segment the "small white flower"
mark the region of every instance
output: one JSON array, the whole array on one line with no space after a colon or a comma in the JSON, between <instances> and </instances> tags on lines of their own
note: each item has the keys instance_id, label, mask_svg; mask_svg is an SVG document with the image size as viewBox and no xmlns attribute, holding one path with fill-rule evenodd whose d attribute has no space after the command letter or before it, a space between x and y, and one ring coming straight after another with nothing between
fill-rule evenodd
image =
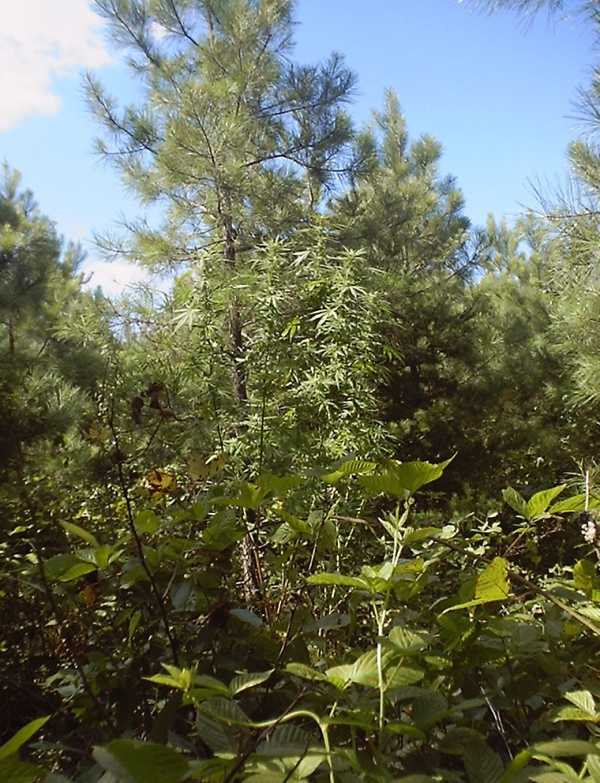
<instances>
[{"instance_id":1,"label":"small white flower","mask_svg":"<svg viewBox=\"0 0 600 783\"><path fill-rule=\"evenodd\" d=\"M581 528L582 535L585 541L590 544L593 544L596 539L598 531L595 523L593 520L589 520L583 524Z\"/></svg>"}]
</instances>

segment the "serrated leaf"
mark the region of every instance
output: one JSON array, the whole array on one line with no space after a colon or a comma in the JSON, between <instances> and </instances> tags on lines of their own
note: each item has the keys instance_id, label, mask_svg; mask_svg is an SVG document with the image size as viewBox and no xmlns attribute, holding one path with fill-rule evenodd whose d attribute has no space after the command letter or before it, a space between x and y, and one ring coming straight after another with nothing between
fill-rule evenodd
<instances>
[{"instance_id":1,"label":"serrated leaf","mask_svg":"<svg viewBox=\"0 0 600 783\"><path fill-rule=\"evenodd\" d=\"M98 541L93 534L89 532L77 525L69 522L60 522L61 526L69 533L79 538L94 547L99 547L100 545Z\"/></svg>"},{"instance_id":2,"label":"serrated leaf","mask_svg":"<svg viewBox=\"0 0 600 783\"><path fill-rule=\"evenodd\" d=\"M105 746L95 748L93 754L95 760L104 768L118 777L125 776L136 783L146 783L150 780L154 783L179 783L187 773L189 768L188 760L172 748L154 743L147 743L136 740L121 740L113 741Z\"/></svg>"},{"instance_id":3,"label":"serrated leaf","mask_svg":"<svg viewBox=\"0 0 600 783\"><path fill-rule=\"evenodd\" d=\"M51 716L44 716L28 723L18 731L5 743L0 748L0 760L5 759L17 753L22 746L45 725Z\"/></svg>"}]
</instances>

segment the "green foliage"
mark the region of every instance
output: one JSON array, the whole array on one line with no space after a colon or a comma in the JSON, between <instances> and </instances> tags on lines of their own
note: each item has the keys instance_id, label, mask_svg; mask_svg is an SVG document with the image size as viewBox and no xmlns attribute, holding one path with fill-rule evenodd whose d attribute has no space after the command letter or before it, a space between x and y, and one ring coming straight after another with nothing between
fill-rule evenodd
<instances>
[{"instance_id":1,"label":"green foliage","mask_svg":"<svg viewBox=\"0 0 600 783\"><path fill-rule=\"evenodd\" d=\"M87 93L108 134L99 145L144 204L165 204L162 225L135 224L125 241L104 239L105 249L174 273L173 289L161 298L148 289L111 304L81 291L80 250L65 246L8 169L0 197L0 362L1 453L0 598L1 779L14 783L178 783L187 779L216 783L389 783L511 783L600 780L598 657L600 649L599 476L589 457L595 447L597 335L588 325L597 302L594 265L597 223L588 213L572 233L528 217L511 228L490 220L484 231L470 230L454 180L440 174L440 145L427 135L411 143L397 98L390 92L370 128L356 134L344 109L355 81L337 54L318 67L291 63L292 5L286 0L96 0L143 89L141 104L120 110L91 75ZM578 176L596 192L596 150L584 144L571 150Z\"/></svg>"}]
</instances>

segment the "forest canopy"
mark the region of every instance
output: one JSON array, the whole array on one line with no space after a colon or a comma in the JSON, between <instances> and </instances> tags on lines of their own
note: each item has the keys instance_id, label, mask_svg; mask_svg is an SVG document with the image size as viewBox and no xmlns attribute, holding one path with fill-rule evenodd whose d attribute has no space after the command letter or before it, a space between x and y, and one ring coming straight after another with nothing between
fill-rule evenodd
<instances>
[{"instance_id":1,"label":"forest canopy","mask_svg":"<svg viewBox=\"0 0 600 783\"><path fill-rule=\"evenodd\" d=\"M412 135L398 95L390 89L364 128L352 119L358 78L336 52L308 65L294 60L294 6L291 0L95 0L117 56L128 64L139 98L131 104L109 93L95 73L85 76L86 101L98 124L97 152L137 199L140 215L119 233L97 237L102 252L169 276L168 292L143 285L114 300L87 285L82 247L65 240L8 163L0 185L0 688L0 780L4 783L301 783L527 783L600 782L600 471L597 454L600 409L599 250L600 244L600 69L580 96L588 131L570 145L571 184L566 194L544 193L539 210L477 228L468 220L458 178L445 171L439 139ZM480 2L487 10L561 13L562 2ZM589 26L600 22L595 4L580 4Z\"/></svg>"}]
</instances>

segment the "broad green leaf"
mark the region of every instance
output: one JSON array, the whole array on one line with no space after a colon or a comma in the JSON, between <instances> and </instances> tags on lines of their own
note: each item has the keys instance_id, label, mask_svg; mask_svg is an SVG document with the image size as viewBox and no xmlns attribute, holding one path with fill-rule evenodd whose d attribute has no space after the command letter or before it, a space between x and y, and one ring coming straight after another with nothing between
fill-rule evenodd
<instances>
[{"instance_id":1,"label":"broad green leaf","mask_svg":"<svg viewBox=\"0 0 600 783\"><path fill-rule=\"evenodd\" d=\"M179 753L173 749L163 745L132 740L121 739L112 741L107 745L95 748L93 754L95 760L105 769L120 778L124 777L137 783L179 783L184 777L188 771L189 765L187 760Z\"/></svg>"},{"instance_id":2,"label":"broad green leaf","mask_svg":"<svg viewBox=\"0 0 600 783\"><path fill-rule=\"evenodd\" d=\"M392 471L407 490L412 494L417 491L423 486L436 480L441 477L445 469L453 460L454 456L443 462L435 464L425 461L417 461L401 463L390 463Z\"/></svg>"},{"instance_id":3,"label":"broad green leaf","mask_svg":"<svg viewBox=\"0 0 600 783\"><path fill-rule=\"evenodd\" d=\"M196 731L203 742L215 753L228 754L233 754L235 757L236 746L233 734L233 730L231 733L224 727L222 723L208 715L199 711L196 720Z\"/></svg>"},{"instance_id":4,"label":"broad green leaf","mask_svg":"<svg viewBox=\"0 0 600 783\"><path fill-rule=\"evenodd\" d=\"M161 522L160 518L151 510L143 510L138 513L135 520L136 531L140 534L145 534L154 535L160 526Z\"/></svg>"},{"instance_id":5,"label":"broad green leaf","mask_svg":"<svg viewBox=\"0 0 600 783\"><path fill-rule=\"evenodd\" d=\"M378 687L378 678L377 657L376 650L370 650L359 657L353 664L350 678L353 683L359 684L370 687Z\"/></svg>"},{"instance_id":6,"label":"broad green leaf","mask_svg":"<svg viewBox=\"0 0 600 783\"><path fill-rule=\"evenodd\" d=\"M428 689L420 689L413 701L412 710L412 721L422 730L427 731L444 719L448 713L448 704L447 700L443 694L437 691Z\"/></svg>"},{"instance_id":7,"label":"broad green leaf","mask_svg":"<svg viewBox=\"0 0 600 783\"><path fill-rule=\"evenodd\" d=\"M499 755L492 750L488 745L483 742L479 742L468 746L465 751L464 758L465 767L467 772L469 783L500 783L504 773L504 766Z\"/></svg>"},{"instance_id":8,"label":"broad green leaf","mask_svg":"<svg viewBox=\"0 0 600 783\"><path fill-rule=\"evenodd\" d=\"M260 742L256 751L258 755L277 757L300 755L310 746L312 739L311 735L299 727L291 723L276 726L269 734L266 739Z\"/></svg>"},{"instance_id":9,"label":"broad green leaf","mask_svg":"<svg viewBox=\"0 0 600 783\"><path fill-rule=\"evenodd\" d=\"M213 758L197 762L190 762L190 771L186 779L202 781L200 783L222 783L227 777L236 762L235 758L231 759L227 758L213 757Z\"/></svg>"},{"instance_id":10,"label":"broad green leaf","mask_svg":"<svg viewBox=\"0 0 600 783\"><path fill-rule=\"evenodd\" d=\"M509 596L509 586L507 574L508 570L508 563L504 558L496 557L477 578L475 586L475 596L473 600L468 601L449 607L442 612L440 617L450 612L464 609L471 608L492 602L504 600Z\"/></svg>"},{"instance_id":11,"label":"broad green leaf","mask_svg":"<svg viewBox=\"0 0 600 783\"><path fill-rule=\"evenodd\" d=\"M510 487L508 487L501 493L506 504L510 506L514 510L523 517L527 518L527 503L521 495L517 491Z\"/></svg>"},{"instance_id":12,"label":"broad green leaf","mask_svg":"<svg viewBox=\"0 0 600 783\"><path fill-rule=\"evenodd\" d=\"M344 575L337 573L328 573L324 572L310 576L306 579L307 583L313 585L334 585L351 587L364 590L369 590L369 586L366 580L361 578Z\"/></svg>"},{"instance_id":13,"label":"broad green leaf","mask_svg":"<svg viewBox=\"0 0 600 783\"><path fill-rule=\"evenodd\" d=\"M5 743L0 748L0 760L5 759L17 753L22 746L35 734L39 731L42 726L49 720L51 716L44 716L28 723L18 731Z\"/></svg>"},{"instance_id":14,"label":"broad green leaf","mask_svg":"<svg viewBox=\"0 0 600 783\"><path fill-rule=\"evenodd\" d=\"M342 690L352 682L353 666L352 664L344 664L329 668L325 673L327 681L337 688Z\"/></svg>"},{"instance_id":15,"label":"broad green leaf","mask_svg":"<svg viewBox=\"0 0 600 783\"><path fill-rule=\"evenodd\" d=\"M411 775L400 777L402 778L395 778L395 783L435 783L434 778L425 775L419 774L411 774Z\"/></svg>"},{"instance_id":16,"label":"broad green leaf","mask_svg":"<svg viewBox=\"0 0 600 783\"><path fill-rule=\"evenodd\" d=\"M503 600L508 597L510 588L507 576L508 570L508 562L503 558L496 556L483 572L477 577L475 592L475 599L489 601Z\"/></svg>"},{"instance_id":17,"label":"broad green leaf","mask_svg":"<svg viewBox=\"0 0 600 783\"><path fill-rule=\"evenodd\" d=\"M86 574L97 570L97 566L92 563L80 561L72 566L58 577L59 581L64 582L72 581L80 578Z\"/></svg>"},{"instance_id":18,"label":"broad green leaf","mask_svg":"<svg viewBox=\"0 0 600 783\"><path fill-rule=\"evenodd\" d=\"M111 562L120 555L121 551L110 545L104 544L96 547L93 551L93 559L98 568L101 570L107 569Z\"/></svg>"},{"instance_id":19,"label":"broad green leaf","mask_svg":"<svg viewBox=\"0 0 600 783\"><path fill-rule=\"evenodd\" d=\"M79 538L94 547L99 547L99 543L93 534L89 532L77 525L69 522L60 522L61 526L69 533Z\"/></svg>"},{"instance_id":20,"label":"broad green leaf","mask_svg":"<svg viewBox=\"0 0 600 783\"><path fill-rule=\"evenodd\" d=\"M0 759L0 780L3 783L39 783L46 771L42 767L21 761L15 757Z\"/></svg>"},{"instance_id":21,"label":"broad green leaf","mask_svg":"<svg viewBox=\"0 0 600 783\"><path fill-rule=\"evenodd\" d=\"M526 514L528 520L534 520L544 514L554 499L563 492L567 485L563 484L547 490L540 491L534 494L527 503Z\"/></svg>"},{"instance_id":22,"label":"broad green leaf","mask_svg":"<svg viewBox=\"0 0 600 783\"><path fill-rule=\"evenodd\" d=\"M372 473L377 467L377 463L356 459L347 461L338 466L334 470L322 475L321 478L324 482L333 484L345 477L352 475L362 475Z\"/></svg>"},{"instance_id":23,"label":"broad green leaf","mask_svg":"<svg viewBox=\"0 0 600 783\"><path fill-rule=\"evenodd\" d=\"M294 662L288 664L285 668L286 671L294 676L313 681L327 681L327 677L322 673L304 664Z\"/></svg>"},{"instance_id":24,"label":"broad green leaf","mask_svg":"<svg viewBox=\"0 0 600 783\"><path fill-rule=\"evenodd\" d=\"M557 514L575 512L583 512L586 508L586 495L582 493L577 495L561 500L556 503L552 504L548 510L553 514ZM590 497L588 507L591 508L598 508L600 505L600 500L595 497Z\"/></svg>"},{"instance_id":25,"label":"broad green leaf","mask_svg":"<svg viewBox=\"0 0 600 783\"><path fill-rule=\"evenodd\" d=\"M516 775L526 768L532 756L531 750L527 749L519 752L510 762L507 767L501 783L512 783L514 780Z\"/></svg>"},{"instance_id":26,"label":"broad green leaf","mask_svg":"<svg viewBox=\"0 0 600 783\"><path fill-rule=\"evenodd\" d=\"M267 671L258 673L243 673L233 678L229 684L229 690L233 697L234 696L246 690L261 684L267 681L273 673L273 669Z\"/></svg>"},{"instance_id":27,"label":"broad green leaf","mask_svg":"<svg viewBox=\"0 0 600 783\"><path fill-rule=\"evenodd\" d=\"M586 596L594 601L600 600L600 576L596 564L589 560L584 559L578 561L573 569L573 580L575 587L585 593Z\"/></svg>"},{"instance_id":28,"label":"broad green leaf","mask_svg":"<svg viewBox=\"0 0 600 783\"><path fill-rule=\"evenodd\" d=\"M389 639L403 656L420 654L428 645L426 634L415 632L405 627L396 626L389 632Z\"/></svg>"},{"instance_id":29,"label":"broad green leaf","mask_svg":"<svg viewBox=\"0 0 600 783\"><path fill-rule=\"evenodd\" d=\"M413 667L403 666L391 667L386 673L384 680L386 690L413 685L420 681L424 678L424 671Z\"/></svg>"},{"instance_id":30,"label":"broad green leaf","mask_svg":"<svg viewBox=\"0 0 600 783\"><path fill-rule=\"evenodd\" d=\"M200 708L201 712L212 718L231 726L248 726L253 723L237 703L228 699L219 697L216 697L203 702Z\"/></svg>"},{"instance_id":31,"label":"broad green leaf","mask_svg":"<svg viewBox=\"0 0 600 783\"><path fill-rule=\"evenodd\" d=\"M263 620L253 612L249 610L241 608L235 608L230 611L230 616L237 618L240 621L256 628L263 625Z\"/></svg>"},{"instance_id":32,"label":"broad green leaf","mask_svg":"<svg viewBox=\"0 0 600 783\"><path fill-rule=\"evenodd\" d=\"M257 485L267 492L270 492L276 496L284 495L292 489L296 488L302 484L304 480L301 476L291 475L280 476L269 473L264 473L257 479Z\"/></svg>"},{"instance_id":33,"label":"broad green leaf","mask_svg":"<svg viewBox=\"0 0 600 783\"><path fill-rule=\"evenodd\" d=\"M128 628L128 646L131 646L132 640L138 627L140 623L142 618L142 614L139 609L134 611L131 615L129 619Z\"/></svg>"},{"instance_id":34,"label":"broad green leaf","mask_svg":"<svg viewBox=\"0 0 600 783\"><path fill-rule=\"evenodd\" d=\"M532 749L536 754L543 754L550 757L559 757L584 756L588 754L596 756L600 756L600 748L593 743L579 740L555 740L555 741L536 743Z\"/></svg>"},{"instance_id":35,"label":"broad green leaf","mask_svg":"<svg viewBox=\"0 0 600 783\"><path fill-rule=\"evenodd\" d=\"M586 722L595 723L600 722L600 717L582 710L576 707L570 706L565 706L558 709L552 718L553 722L568 721Z\"/></svg>"},{"instance_id":36,"label":"broad green leaf","mask_svg":"<svg viewBox=\"0 0 600 783\"><path fill-rule=\"evenodd\" d=\"M420 740L425 740L427 735L420 729L413 725L405 723L395 722L389 722L384 727L387 732L397 735L406 736Z\"/></svg>"},{"instance_id":37,"label":"broad green leaf","mask_svg":"<svg viewBox=\"0 0 600 783\"><path fill-rule=\"evenodd\" d=\"M595 715L596 709L595 700L590 692L586 690L582 690L578 691L572 691L564 693L564 698L569 701L577 707L591 715Z\"/></svg>"},{"instance_id":38,"label":"broad green leaf","mask_svg":"<svg viewBox=\"0 0 600 783\"><path fill-rule=\"evenodd\" d=\"M588 772L589 772L594 783L600 783L600 757L594 756L588 756L586 761L587 761Z\"/></svg>"},{"instance_id":39,"label":"broad green leaf","mask_svg":"<svg viewBox=\"0 0 600 783\"><path fill-rule=\"evenodd\" d=\"M407 528L403 537L402 542L405 546L410 546L424 541L438 538L442 536L443 532L441 528L429 527L423 527L419 528Z\"/></svg>"},{"instance_id":40,"label":"broad green leaf","mask_svg":"<svg viewBox=\"0 0 600 783\"><path fill-rule=\"evenodd\" d=\"M75 566L83 562L81 559L74 555L70 554L60 554L52 557L47 560L43 561L44 570L47 576L50 581L58 580L61 576L74 566ZM96 566L92 565L90 570L95 570Z\"/></svg>"},{"instance_id":41,"label":"broad green leaf","mask_svg":"<svg viewBox=\"0 0 600 783\"><path fill-rule=\"evenodd\" d=\"M302 626L302 630L307 633L311 633L317 631L326 631L333 630L345 627L349 625L351 621L350 615L343 613L335 613L333 614L324 616L315 621L312 620L306 623Z\"/></svg>"}]
</instances>

